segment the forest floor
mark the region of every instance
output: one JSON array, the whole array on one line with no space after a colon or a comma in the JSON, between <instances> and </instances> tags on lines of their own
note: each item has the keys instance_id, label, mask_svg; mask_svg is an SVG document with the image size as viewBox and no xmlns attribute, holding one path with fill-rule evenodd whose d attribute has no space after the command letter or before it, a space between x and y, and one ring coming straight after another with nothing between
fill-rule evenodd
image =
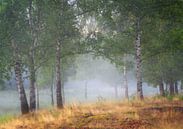
<instances>
[{"instance_id":1,"label":"forest floor","mask_svg":"<svg viewBox=\"0 0 183 129\"><path fill-rule=\"evenodd\" d=\"M164 98L147 98L143 101L133 100L134 101L112 102L100 101L94 104L84 104L80 105L78 104L74 104L67 106L63 109L57 110L59 109L42 110L35 113L31 113L27 115L19 116L0 123L0 129L63 129L84 129L101 128L105 128L105 129L109 128L116 129L116 128L123 129L183 129L183 101L176 99L170 101Z\"/></svg>"}]
</instances>

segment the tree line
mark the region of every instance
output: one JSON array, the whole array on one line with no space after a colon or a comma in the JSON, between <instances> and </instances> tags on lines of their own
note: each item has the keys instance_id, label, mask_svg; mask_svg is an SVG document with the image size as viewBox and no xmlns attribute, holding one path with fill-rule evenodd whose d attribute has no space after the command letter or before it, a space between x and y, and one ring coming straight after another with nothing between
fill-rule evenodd
<instances>
[{"instance_id":1,"label":"tree line","mask_svg":"<svg viewBox=\"0 0 183 129\"><path fill-rule=\"evenodd\" d=\"M144 99L143 93L142 82L147 82L159 87L161 95L165 96L165 83L167 87L166 93L173 95L178 93L178 83L182 80L183 74L182 70L183 66L182 60L183 40L183 2L180 0L96 0L13 0L1 0L0 5L0 70L1 80L6 79L12 71L15 73L17 87L19 95L22 115L36 110L36 82L38 78L40 70L45 68L49 69L54 67L54 71L56 88L56 100L58 108L63 108L63 85L65 77L63 74L65 68L73 65L73 61L78 54L92 53L96 56L102 56L111 60L123 72L126 77L126 72L131 69L130 64L135 64L137 84L137 98ZM30 81L29 93L30 91L29 105L26 95L23 82L23 72L29 73L27 77ZM125 83L126 96L128 99L128 85ZM126 57L134 57L133 61Z\"/></svg>"}]
</instances>

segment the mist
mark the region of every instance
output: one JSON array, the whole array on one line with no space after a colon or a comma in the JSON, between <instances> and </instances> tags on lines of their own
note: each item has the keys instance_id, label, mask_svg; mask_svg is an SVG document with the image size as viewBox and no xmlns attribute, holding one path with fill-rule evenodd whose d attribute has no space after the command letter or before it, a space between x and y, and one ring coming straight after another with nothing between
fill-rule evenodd
<instances>
[{"instance_id":1,"label":"mist","mask_svg":"<svg viewBox=\"0 0 183 129\"><path fill-rule=\"evenodd\" d=\"M66 105L74 103L88 103L102 101L123 101L125 98L125 92L124 83L123 70L117 67L107 59L105 59L102 57L96 57L89 54L81 55L76 58L73 64L75 66L74 70L70 70L70 67L66 69L67 76L63 88L64 88L63 95L64 102ZM16 89L14 77L12 77L11 83L6 83L9 88L0 92L0 114L19 114L20 112L19 99L17 89ZM51 95L50 86L49 85L45 86L41 86L39 89L39 98L40 108L51 108ZM127 78L129 93L129 98L132 99L136 96L136 84L135 73L133 69L127 72ZM158 89L147 84L148 83L143 83L144 96L152 96L158 93ZM29 99L28 87L29 81L24 79L26 94ZM54 104L56 97L54 93ZM9 87L8 84L12 84ZM55 93L55 87L54 90Z\"/></svg>"}]
</instances>

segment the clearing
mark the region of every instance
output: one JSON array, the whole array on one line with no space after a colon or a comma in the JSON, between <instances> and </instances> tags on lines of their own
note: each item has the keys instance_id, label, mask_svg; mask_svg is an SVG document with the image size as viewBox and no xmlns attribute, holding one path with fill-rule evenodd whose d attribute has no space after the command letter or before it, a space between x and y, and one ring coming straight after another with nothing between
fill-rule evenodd
<instances>
[{"instance_id":1,"label":"clearing","mask_svg":"<svg viewBox=\"0 0 183 129\"><path fill-rule=\"evenodd\" d=\"M63 109L59 110L58 109L44 110L39 111L35 113L31 113L27 115L16 117L0 123L0 129L63 129L73 129L77 128L81 129L100 128L112 128L117 129L115 128L124 129L183 129L183 101L179 100L174 100L170 101L164 98L159 99L155 98L147 98L143 101L133 100L134 101L113 102L109 102L101 101L94 104L83 104L85 105L74 104L67 106Z\"/></svg>"}]
</instances>

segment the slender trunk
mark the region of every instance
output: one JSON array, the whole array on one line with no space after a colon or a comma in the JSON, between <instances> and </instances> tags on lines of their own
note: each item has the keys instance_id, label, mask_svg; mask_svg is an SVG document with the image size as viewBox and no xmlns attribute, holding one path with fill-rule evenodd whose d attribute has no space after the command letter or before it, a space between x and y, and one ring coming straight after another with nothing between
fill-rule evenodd
<instances>
[{"instance_id":1,"label":"slender trunk","mask_svg":"<svg viewBox=\"0 0 183 129\"><path fill-rule=\"evenodd\" d=\"M128 99L129 99L128 90L128 85L127 78L126 69L126 65L123 66L124 74L123 72L124 77L124 81L125 93L125 98Z\"/></svg>"},{"instance_id":2,"label":"slender trunk","mask_svg":"<svg viewBox=\"0 0 183 129\"><path fill-rule=\"evenodd\" d=\"M183 81L181 79L181 84L180 89L183 90Z\"/></svg>"},{"instance_id":3,"label":"slender trunk","mask_svg":"<svg viewBox=\"0 0 183 129\"><path fill-rule=\"evenodd\" d=\"M175 94L178 94L178 85L177 80L174 85L175 87L174 86L175 90Z\"/></svg>"},{"instance_id":4,"label":"slender trunk","mask_svg":"<svg viewBox=\"0 0 183 129\"><path fill-rule=\"evenodd\" d=\"M61 89L62 93L62 97L63 105L65 104L65 94L64 85L64 81L62 81L61 86L62 91Z\"/></svg>"},{"instance_id":5,"label":"slender trunk","mask_svg":"<svg viewBox=\"0 0 183 129\"><path fill-rule=\"evenodd\" d=\"M29 64L30 80L30 111L35 111L36 109L36 91L35 87L36 79L35 75L36 77L35 62L35 56L34 58L35 53L34 49L36 45L37 41L37 36L35 36L34 27L32 12L33 11L32 2L34 1L30 0L29 1L29 6L28 10L29 16L29 25L30 29L31 41L32 45L29 52Z\"/></svg>"},{"instance_id":6,"label":"slender trunk","mask_svg":"<svg viewBox=\"0 0 183 129\"><path fill-rule=\"evenodd\" d=\"M136 38L135 42L136 56L136 70L137 86L137 98L142 100L143 98L142 82L141 66L141 35L140 24L140 20L139 18L137 19L136 28L137 26L136 31Z\"/></svg>"},{"instance_id":7,"label":"slender trunk","mask_svg":"<svg viewBox=\"0 0 183 129\"><path fill-rule=\"evenodd\" d=\"M61 82L61 71L60 67L61 63L61 47L60 42L57 42L56 55L56 93L57 107L59 108L63 108L62 91Z\"/></svg>"},{"instance_id":8,"label":"slender trunk","mask_svg":"<svg viewBox=\"0 0 183 129\"><path fill-rule=\"evenodd\" d=\"M51 87L51 103L53 107L54 105L54 92L53 94L54 90L54 84L52 84Z\"/></svg>"},{"instance_id":9,"label":"slender trunk","mask_svg":"<svg viewBox=\"0 0 183 129\"><path fill-rule=\"evenodd\" d=\"M85 81L85 98L87 101L88 95L87 90L88 92L87 87L87 81Z\"/></svg>"},{"instance_id":10,"label":"slender trunk","mask_svg":"<svg viewBox=\"0 0 183 129\"><path fill-rule=\"evenodd\" d=\"M35 111L36 109L36 98L35 83L36 82L35 79L36 81L35 77L36 79L35 74L34 61L33 52L31 52L29 57L30 61L30 69L29 67L30 73L30 111Z\"/></svg>"},{"instance_id":11,"label":"slender trunk","mask_svg":"<svg viewBox=\"0 0 183 129\"><path fill-rule=\"evenodd\" d=\"M21 60L18 58L20 58L18 54L18 52L17 45L16 47L13 41L12 43L14 50L14 56L15 62L13 63L15 63L14 67L15 75L16 83L19 95L20 103L21 113L24 114L29 113L29 108L26 95L24 88L22 77L21 64Z\"/></svg>"},{"instance_id":12,"label":"slender trunk","mask_svg":"<svg viewBox=\"0 0 183 129\"><path fill-rule=\"evenodd\" d=\"M116 100L118 97L118 91L117 84L114 85L115 96Z\"/></svg>"},{"instance_id":13,"label":"slender trunk","mask_svg":"<svg viewBox=\"0 0 183 129\"><path fill-rule=\"evenodd\" d=\"M51 90L50 88L51 92L51 103L53 107L54 105L54 70L52 68L52 77Z\"/></svg>"},{"instance_id":14,"label":"slender trunk","mask_svg":"<svg viewBox=\"0 0 183 129\"><path fill-rule=\"evenodd\" d=\"M52 81L50 90L51 94L50 93L51 97L51 105L54 106L54 92L53 94L54 90L54 65L52 68Z\"/></svg>"},{"instance_id":15,"label":"slender trunk","mask_svg":"<svg viewBox=\"0 0 183 129\"><path fill-rule=\"evenodd\" d=\"M170 88L169 89L170 95L174 95L174 84L171 80L170 83Z\"/></svg>"},{"instance_id":16,"label":"slender trunk","mask_svg":"<svg viewBox=\"0 0 183 129\"><path fill-rule=\"evenodd\" d=\"M168 95L168 83L165 83L165 91Z\"/></svg>"},{"instance_id":17,"label":"slender trunk","mask_svg":"<svg viewBox=\"0 0 183 129\"><path fill-rule=\"evenodd\" d=\"M160 82L159 85L159 91L161 96L165 96L164 87L164 86L163 82Z\"/></svg>"},{"instance_id":18,"label":"slender trunk","mask_svg":"<svg viewBox=\"0 0 183 129\"><path fill-rule=\"evenodd\" d=\"M37 85L36 88L38 90L36 90L37 102L36 100L37 104L37 111L39 108L39 89Z\"/></svg>"}]
</instances>

